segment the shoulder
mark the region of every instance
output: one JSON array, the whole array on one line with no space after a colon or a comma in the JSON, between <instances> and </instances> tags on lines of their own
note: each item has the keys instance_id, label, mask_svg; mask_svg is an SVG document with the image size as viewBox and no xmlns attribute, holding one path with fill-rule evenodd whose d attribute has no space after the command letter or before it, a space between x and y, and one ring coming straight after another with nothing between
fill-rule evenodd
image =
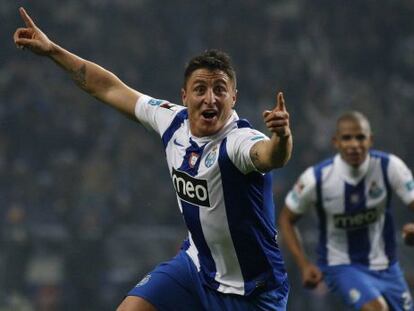
<instances>
[{"instance_id":1,"label":"shoulder","mask_svg":"<svg viewBox=\"0 0 414 311\"><path fill-rule=\"evenodd\" d=\"M338 156L327 158L325 159L312 166L309 170L312 169L312 173L313 173L316 179L321 178L322 178L322 175L323 171L328 170L333 168L335 163L335 159L339 156L337 155Z\"/></svg>"},{"instance_id":2,"label":"shoulder","mask_svg":"<svg viewBox=\"0 0 414 311\"><path fill-rule=\"evenodd\" d=\"M402 159L396 155L394 154L378 150L370 150L369 154L373 160L378 160L386 167L393 168L402 167L406 167L406 165Z\"/></svg>"}]
</instances>

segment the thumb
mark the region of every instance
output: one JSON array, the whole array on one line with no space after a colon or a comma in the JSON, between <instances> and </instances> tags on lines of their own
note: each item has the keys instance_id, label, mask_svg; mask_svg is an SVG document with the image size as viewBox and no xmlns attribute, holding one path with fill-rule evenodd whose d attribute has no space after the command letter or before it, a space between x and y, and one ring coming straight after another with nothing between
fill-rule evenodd
<instances>
[{"instance_id":1,"label":"thumb","mask_svg":"<svg viewBox=\"0 0 414 311\"><path fill-rule=\"evenodd\" d=\"M281 111L286 111L286 107L284 97L282 92L278 92L277 97L277 101L276 106L274 110Z\"/></svg>"},{"instance_id":2,"label":"thumb","mask_svg":"<svg viewBox=\"0 0 414 311\"><path fill-rule=\"evenodd\" d=\"M263 118L266 118L270 113L271 115L272 111L266 110L263 112Z\"/></svg>"}]
</instances>

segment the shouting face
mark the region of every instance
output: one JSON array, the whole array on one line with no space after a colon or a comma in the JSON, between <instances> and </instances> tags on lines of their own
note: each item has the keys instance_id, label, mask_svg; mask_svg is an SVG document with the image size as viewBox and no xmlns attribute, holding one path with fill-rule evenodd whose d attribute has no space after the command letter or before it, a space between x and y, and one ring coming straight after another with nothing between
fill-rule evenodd
<instances>
[{"instance_id":1,"label":"shouting face","mask_svg":"<svg viewBox=\"0 0 414 311\"><path fill-rule=\"evenodd\" d=\"M234 81L224 72L220 70L216 70L212 71L204 68L201 68L194 71L189 78L185 86L182 90L182 100L184 104L188 109L189 120L191 132L194 136L200 137L213 135L220 131L226 123L232 113L232 109L235 103L237 90L235 88Z\"/></svg>"}]
</instances>

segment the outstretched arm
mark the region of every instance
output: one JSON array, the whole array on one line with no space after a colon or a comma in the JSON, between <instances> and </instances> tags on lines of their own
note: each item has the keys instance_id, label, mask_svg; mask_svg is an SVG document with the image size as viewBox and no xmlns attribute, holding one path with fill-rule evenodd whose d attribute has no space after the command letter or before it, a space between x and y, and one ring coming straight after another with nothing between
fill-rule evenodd
<instances>
[{"instance_id":1,"label":"outstretched arm","mask_svg":"<svg viewBox=\"0 0 414 311\"><path fill-rule=\"evenodd\" d=\"M120 111L129 117L134 119L134 110L136 102L142 94L126 85L114 74L94 63L83 59L64 49L49 39L36 25L24 9L20 7L19 11L26 27L22 28L18 28L14 34L14 41L17 47L22 48L26 48L39 55L46 56L50 58L66 71L69 73L73 81L81 88L96 98Z\"/></svg>"},{"instance_id":2,"label":"outstretched arm","mask_svg":"<svg viewBox=\"0 0 414 311\"><path fill-rule=\"evenodd\" d=\"M275 168L281 167L285 165L291 157L292 147L293 146L289 120L289 114L286 109L284 98L282 93L280 91L277 96L277 100L276 107L271 111L267 111L263 112L264 121L268 129L273 133L270 140L264 141L260 141L251 148L250 153L251 158L256 168L262 172L267 172Z\"/></svg>"},{"instance_id":3,"label":"outstretched arm","mask_svg":"<svg viewBox=\"0 0 414 311\"><path fill-rule=\"evenodd\" d=\"M301 271L303 283L304 286L308 288L315 288L322 279L322 274L318 267L312 263L307 259L300 240L300 236L298 231L295 225L296 221L300 218L300 215L294 213L284 206L280 214L279 219L279 226L282 236L283 241L292 255Z\"/></svg>"}]
</instances>

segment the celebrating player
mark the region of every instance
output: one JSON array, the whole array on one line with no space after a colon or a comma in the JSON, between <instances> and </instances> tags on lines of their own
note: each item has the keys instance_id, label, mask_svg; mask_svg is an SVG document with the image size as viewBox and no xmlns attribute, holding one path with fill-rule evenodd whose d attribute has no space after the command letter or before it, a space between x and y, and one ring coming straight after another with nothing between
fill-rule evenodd
<instances>
[{"instance_id":1,"label":"celebrating player","mask_svg":"<svg viewBox=\"0 0 414 311\"><path fill-rule=\"evenodd\" d=\"M234 110L237 94L235 73L227 54L216 50L209 50L193 58L185 69L182 96L183 106L152 98L129 87L108 71L67 51L50 40L35 24L22 7L19 13L27 26L15 30L14 39L17 46L29 49L35 53L49 57L70 74L73 80L85 91L158 133L164 145L169 169L177 196L179 207L189 231L188 238L175 258L158 266L146 276L130 291L117 310L285 310L289 287L284 266L276 240L272 186L270 171L285 165L291 156L292 142L288 113L282 93L278 94L275 109L263 112L264 123L272 134L270 138L251 128L247 121L239 118Z\"/></svg>"},{"instance_id":2,"label":"celebrating player","mask_svg":"<svg viewBox=\"0 0 414 311\"><path fill-rule=\"evenodd\" d=\"M401 311L414 310L410 294L397 260L395 233L392 217L391 200L392 191L396 192L403 202L414 210L414 184L412 173L400 159L394 155L371 150L372 136L369 122L365 116L358 112L351 111L339 117L333 143L338 152L336 156L307 169L300 177L293 189L288 194L279 219L280 227L283 238L301 270L304 286L314 288L323 278L331 290L341 295L344 301L355 310L371 311L381 311L390 310ZM310 262L306 257L302 248L299 235L294 224L309 208L314 208L318 216L320 236L318 251L318 266ZM403 236L407 244L411 244L414 237L414 223L404 225Z\"/></svg>"}]
</instances>

